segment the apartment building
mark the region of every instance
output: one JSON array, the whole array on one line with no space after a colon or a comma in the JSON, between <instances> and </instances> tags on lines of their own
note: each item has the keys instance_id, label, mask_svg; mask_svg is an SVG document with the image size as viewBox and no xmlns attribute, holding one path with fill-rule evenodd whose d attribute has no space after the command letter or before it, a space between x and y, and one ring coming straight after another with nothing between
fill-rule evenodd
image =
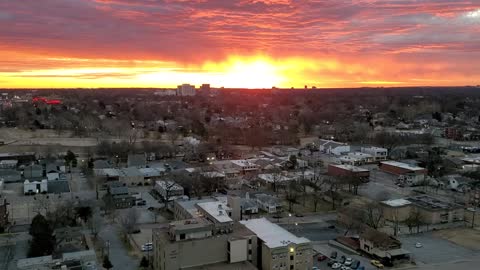
<instances>
[{"instance_id":1,"label":"apartment building","mask_svg":"<svg viewBox=\"0 0 480 270\"><path fill-rule=\"evenodd\" d=\"M313 252L312 243L307 239L302 237L298 237L289 232L278 225L271 222L264 218L241 221L240 223L253 232L258 237L257 246L257 268L264 270L299 270L312 269L313 263L312 258Z\"/></svg>"}]
</instances>

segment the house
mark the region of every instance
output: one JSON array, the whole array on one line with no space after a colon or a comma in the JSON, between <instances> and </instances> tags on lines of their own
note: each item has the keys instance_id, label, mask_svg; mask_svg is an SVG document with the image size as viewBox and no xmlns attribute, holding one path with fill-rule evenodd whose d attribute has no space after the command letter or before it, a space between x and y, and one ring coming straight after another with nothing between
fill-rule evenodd
<instances>
[{"instance_id":1,"label":"house","mask_svg":"<svg viewBox=\"0 0 480 270\"><path fill-rule=\"evenodd\" d=\"M43 176L43 166L35 164L30 165L26 166L25 167L23 173L24 178L29 179L35 179L42 178Z\"/></svg>"},{"instance_id":2,"label":"house","mask_svg":"<svg viewBox=\"0 0 480 270\"><path fill-rule=\"evenodd\" d=\"M22 180L21 172L15 170L7 169L0 169L0 181L3 181L3 183L10 183L17 182L21 182Z\"/></svg>"},{"instance_id":3,"label":"house","mask_svg":"<svg viewBox=\"0 0 480 270\"><path fill-rule=\"evenodd\" d=\"M255 197L259 209L260 209L268 213L278 213L282 211L283 206L280 200L276 197L271 195L265 194L256 194Z\"/></svg>"},{"instance_id":4,"label":"house","mask_svg":"<svg viewBox=\"0 0 480 270\"><path fill-rule=\"evenodd\" d=\"M328 166L328 175L332 176L341 177L355 177L360 178L366 181L368 181L370 176L370 171L367 169L350 165L330 164Z\"/></svg>"},{"instance_id":5,"label":"house","mask_svg":"<svg viewBox=\"0 0 480 270\"><path fill-rule=\"evenodd\" d=\"M112 168L113 166L109 161L105 160L95 160L93 163L93 169L94 175L100 175L103 170L103 169Z\"/></svg>"},{"instance_id":6,"label":"house","mask_svg":"<svg viewBox=\"0 0 480 270\"><path fill-rule=\"evenodd\" d=\"M45 178L44 180L38 181L33 181L25 180L24 183L24 194L27 195L32 195L40 193L47 193L48 191L48 182Z\"/></svg>"},{"instance_id":7,"label":"house","mask_svg":"<svg viewBox=\"0 0 480 270\"><path fill-rule=\"evenodd\" d=\"M319 146L319 151L324 152L322 153L330 154L338 156L342 155L342 154L350 152L350 147L348 144L344 143L337 142L332 140L328 140L320 139L318 144Z\"/></svg>"},{"instance_id":8,"label":"house","mask_svg":"<svg viewBox=\"0 0 480 270\"><path fill-rule=\"evenodd\" d=\"M127 167L130 167L145 168L147 164L146 156L145 153L141 154L129 154L127 160Z\"/></svg>"},{"instance_id":9,"label":"house","mask_svg":"<svg viewBox=\"0 0 480 270\"><path fill-rule=\"evenodd\" d=\"M362 147L361 149L361 153L367 154L372 156L375 162L387 160L388 154L388 149L384 148L376 147Z\"/></svg>"},{"instance_id":10,"label":"house","mask_svg":"<svg viewBox=\"0 0 480 270\"><path fill-rule=\"evenodd\" d=\"M427 173L427 169L417 166L412 165L405 163L394 161L384 161L380 162L379 169L385 172L399 176L399 180L404 182L410 185L414 185L421 182L426 180Z\"/></svg>"},{"instance_id":11,"label":"house","mask_svg":"<svg viewBox=\"0 0 480 270\"><path fill-rule=\"evenodd\" d=\"M113 207L117 209L129 208L135 205L136 198L130 195L128 188L123 184L117 181L118 182L112 182L108 183L107 188L107 194L103 198L104 202L107 207Z\"/></svg>"},{"instance_id":12,"label":"house","mask_svg":"<svg viewBox=\"0 0 480 270\"><path fill-rule=\"evenodd\" d=\"M372 256L383 260L387 260L391 262L395 260L408 258L410 253L408 250L402 249L402 245L400 241L393 237L383 232L373 229L369 227L365 226L364 231L360 234L359 238L360 246L360 250Z\"/></svg>"},{"instance_id":13,"label":"house","mask_svg":"<svg viewBox=\"0 0 480 270\"><path fill-rule=\"evenodd\" d=\"M175 200L179 198L183 198L184 196L184 188L178 184L172 181L157 181L156 180L154 189L159 193L163 200L167 200L170 201Z\"/></svg>"},{"instance_id":14,"label":"house","mask_svg":"<svg viewBox=\"0 0 480 270\"><path fill-rule=\"evenodd\" d=\"M258 171L259 168L258 167L256 164L249 160L231 160L231 162L233 165L233 167L238 169L241 173L245 175L246 174Z\"/></svg>"},{"instance_id":15,"label":"house","mask_svg":"<svg viewBox=\"0 0 480 270\"><path fill-rule=\"evenodd\" d=\"M145 178L143 173L136 167L126 167L128 168L123 168L118 170L119 173L118 180L123 183L130 185L136 185L148 183L148 181L145 181Z\"/></svg>"},{"instance_id":16,"label":"house","mask_svg":"<svg viewBox=\"0 0 480 270\"><path fill-rule=\"evenodd\" d=\"M58 228L54 230L54 234L56 242L55 249L55 253L59 253L72 252L84 250L86 245L86 241L81 227L61 227L63 228Z\"/></svg>"},{"instance_id":17,"label":"house","mask_svg":"<svg viewBox=\"0 0 480 270\"><path fill-rule=\"evenodd\" d=\"M18 164L18 160L0 160L0 169L14 169L16 168Z\"/></svg>"}]
</instances>

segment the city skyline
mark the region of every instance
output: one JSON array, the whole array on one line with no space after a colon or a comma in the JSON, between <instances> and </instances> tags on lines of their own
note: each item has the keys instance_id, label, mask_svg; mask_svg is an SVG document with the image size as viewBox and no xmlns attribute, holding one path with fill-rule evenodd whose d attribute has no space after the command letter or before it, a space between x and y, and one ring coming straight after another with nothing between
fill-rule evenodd
<instances>
[{"instance_id":1,"label":"city skyline","mask_svg":"<svg viewBox=\"0 0 480 270\"><path fill-rule=\"evenodd\" d=\"M0 88L138 87L174 87L182 82L197 85L208 83L215 87L251 88L292 87L301 88L305 85L319 87L410 86L426 86L479 85L480 67L473 59L480 59L480 3L475 1L433 0L416 1L412 0L304 1L279 0L197 1L165 0L161 1L93 0L59 1L0 1Z\"/></svg>"}]
</instances>

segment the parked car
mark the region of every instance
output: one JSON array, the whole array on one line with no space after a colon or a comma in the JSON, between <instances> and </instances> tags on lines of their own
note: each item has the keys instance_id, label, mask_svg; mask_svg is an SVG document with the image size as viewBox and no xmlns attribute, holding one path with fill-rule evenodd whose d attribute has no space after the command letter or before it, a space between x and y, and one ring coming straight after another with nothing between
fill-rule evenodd
<instances>
[{"instance_id":1,"label":"parked car","mask_svg":"<svg viewBox=\"0 0 480 270\"><path fill-rule=\"evenodd\" d=\"M342 255L339 260L339 263L344 264L346 260L346 257L343 255Z\"/></svg>"},{"instance_id":2,"label":"parked car","mask_svg":"<svg viewBox=\"0 0 480 270\"><path fill-rule=\"evenodd\" d=\"M384 266L380 261L376 260L371 260L371 264L376 267L382 269L384 268Z\"/></svg>"},{"instance_id":3,"label":"parked car","mask_svg":"<svg viewBox=\"0 0 480 270\"><path fill-rule=\"evenodd\" d=\"M354 260L351 265L350 267L353 269L358 269L360 265L360 262L358 260Z\"/></svg>"},{"instance_id":4,"label":"parked car","mask_svg":"<svg viewBox=\"0 0 480 270\"><path fill-rule=\"evenodd\" d=\"M304 217L304 215L300 213L296 213L295 216L296 217Z\"/></svg>"},{"instance_id":5,"label":"parked car","mask_svg":"<svg viewBox=\"0 0 480 270\"><path fill-rule=\"evenodd\" d=\"M146 205L146 201L144 200L139 201L137 202L137 206L145 206Z\"/></svg>"},{"instance_id":6,"label":"parked car","mask_svg":"<svg viewBox=\"0 0 480 270\"><path fill-rule=\"evenodd\" d=\"M141 250L144 251L152 251L153 249L153 243L144 243L146 244L142 245Z\"/></svg>"},{"instance_id":7,"label":"parked car","mask_svg":"<svg viewBox=\"0 0 480 270\"><path fill-rule=\"evenodd\" d=\"M420 243L418 241L415 245L416 248L421 248L424 246Z\"/></svg>"},{"instance_id":8,"label":"parked car","mask_svg":"<svg viewBox=\"0 0 480 270\"><path fill-rule=\"evenodd\" d=\"M330 256L330 258L335 259L337 258L337 252L335 251L333 251Z\"/></svg>"},{"instance_id":9,"label":"parked car","mask_svg":"<svg viewBox=\"0 0 480 270\"><path fill-rule=\"evenodd\" d=\"M318 261L323 261L327 259L327 256L323 255L324 254L319 254L317 258Z\"/></svg>"},{"instance_id":10,"label":"parked car","mask_svg":"<svg viewBox=\"0 0 480 270\"><path fill-rule=\"evenodd\" d=\"M345 266L351 266L353 261L352 258L346 258L345 262L344 263Z\"/></svg>"},{"instance_id":11,"label":"parked car","mask_svg":"<svg viewBox=\"0 0 480 270\"><path fill-rule=\"evenodd\" d=\"M337 262L333 260L329 260L327 264L327 266L332 267L333 265L333 264L337 263Z\"/></svg>"},{"instance_id":12,"label":"parked car","mask_svg":"<svg viewBox=\"0 0 480 270\"><path fill-rule=\"evenodd\" d=\"M356 269L358 270L365 270L365 267L363 266L358 266L360 267Z\"/></svg>"},{"instance_id":13,"label":"parked car","mask_svg":"<svg viewBox=\"0 0 480 270\"><path fill-rule=\"evenodd\" d=\"M342 264L338 263L334 263L331 267L333 268L331 269L338 269L342 267Z\"/></svg>"}]
</instances>

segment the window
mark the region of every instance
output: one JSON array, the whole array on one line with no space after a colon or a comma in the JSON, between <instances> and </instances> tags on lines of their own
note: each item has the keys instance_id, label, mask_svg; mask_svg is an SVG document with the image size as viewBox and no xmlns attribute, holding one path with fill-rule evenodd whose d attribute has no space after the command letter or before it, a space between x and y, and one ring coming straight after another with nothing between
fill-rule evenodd
<instances>
[{"instance_id":1,"label":"window","mask_svg":"<svg viewBox=\"0 0 480 270\"><path fill-rule=\"evenodd\" d=\"M252 239L250 239L252 238L248 239L248 244L252 244Z\"/></svg>"},{"instance_id":2,"label":"window","mask_svg":"<svg viewBox=\"0 0 480 270\"><path fill-rule=\"evenodd\" d=\"M249 256L250 255L252 254L252 250L250 248L248 251Z\"/></svg>"},{"instance_id":3,"label":"window","mask_svg":"<svg viewBox=\"0 0 480 270\"><path fill-rule=\"evenodd\" d=\"M290 265L290 269L293 270L294 269L294 265Z\"/></svg>"},{"instance_id":4,"label":"window","mask_svg":"<svg viewBox=\"0 0 480 270\"><path fill-rule=\"evenodd\" d=\"M183 233L181 234L180 235L180 240L184 240L186 237L187 236Z\"/></svg>"},{"instance_id":5,"label":"window","mask_svg":"<svg viewBox=\"0 0 480 270\"><path fill-rule=\"evenodd\" d=\"M290 260L294 260L294 256L292 254L290 257Z\"/></svg>"}]
</instances>

